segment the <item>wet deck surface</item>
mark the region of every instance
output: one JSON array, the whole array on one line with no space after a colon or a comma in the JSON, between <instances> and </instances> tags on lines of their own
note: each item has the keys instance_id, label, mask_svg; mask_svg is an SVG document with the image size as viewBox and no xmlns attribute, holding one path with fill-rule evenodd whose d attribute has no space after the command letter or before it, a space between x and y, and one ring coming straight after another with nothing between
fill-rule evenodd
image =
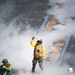
<instances>
[{"instance_id":1,"label":"wet deck surface","mask_svg":"<svg viewBox=\"0 0 75 75\"><path fill-rule=\"evenodd\" d=\"M68 45L65 53L63 57L62 62L65 63L67 62L68 65L70 65L70 67L75 67L75 38L73 37L71 37Z\"/></svg>"},{"instance_id":2,"label":"wet deck surface","mask_svg":"<svg viewBox=\"0 0 75 75\"><path fill-rule=\"evenodd\" d=\"M23 27L27 25L25 24L30 24L31 27L38 27L39 28L44 20L44 18L46 15L47 6L48 0L0 0L0 4L1 10L0 12L2 16L0 17L1 21L2 22L7 24L8 25L12 20L13 22L13 19L17 18L18 25L17 23L18 26L20 24L18 23L23 23Z\"/></svg>"}]
</instances>

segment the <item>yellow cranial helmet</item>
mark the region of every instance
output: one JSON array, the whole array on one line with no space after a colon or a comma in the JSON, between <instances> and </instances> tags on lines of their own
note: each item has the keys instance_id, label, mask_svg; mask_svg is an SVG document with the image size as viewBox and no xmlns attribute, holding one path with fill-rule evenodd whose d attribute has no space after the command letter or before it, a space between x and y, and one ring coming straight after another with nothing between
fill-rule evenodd
<instances>
[{"instance_id":1,"label":"yellow cranial helmet","mask_svg":"<svg viewBox=\"0 0 75 75\"><path fill-rule=\"evenodd\" d=\"M37 39L37 44L42 44L42 39L38 40Z\"/></svg>"}]
</instances>

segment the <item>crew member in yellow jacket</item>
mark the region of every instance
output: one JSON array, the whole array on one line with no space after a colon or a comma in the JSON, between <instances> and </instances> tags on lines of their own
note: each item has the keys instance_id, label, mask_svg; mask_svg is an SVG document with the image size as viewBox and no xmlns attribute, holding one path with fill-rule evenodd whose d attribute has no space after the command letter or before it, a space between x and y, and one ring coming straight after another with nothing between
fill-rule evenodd
<instances>
[{"instance_id":1,"label":"crew member in yellow jacket","mask_svg":"<svg viewBox=\"0 0 75 75\"><path fill-rule=\"evenodd\" d=\"M43 67L43 61L45 57L45 50L42 44L42 40L37 40L36 44L35 45L34 38L36 37L32 37L31 42L30 40L30 44L34 47L34 55L32 63L33 63L32 66L32 72L35 72L35 68L37 63L38 62L41 69L42 71Z\"/></svg>"}]
</instances>

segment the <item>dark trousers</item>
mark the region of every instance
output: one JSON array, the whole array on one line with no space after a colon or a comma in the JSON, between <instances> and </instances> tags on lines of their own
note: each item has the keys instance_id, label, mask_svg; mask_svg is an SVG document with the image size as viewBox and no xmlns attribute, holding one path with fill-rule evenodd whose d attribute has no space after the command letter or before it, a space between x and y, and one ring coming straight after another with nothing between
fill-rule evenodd
<instances>
[{"instance_id":1,"label":"dark trousers","mask_svg":"<svg viewBox=\"0 0 75 75\"><path fill-rule=\"evenodd\" d=\"M34 56L32 63L32 72L35 72L35 68L38 61L39 65L39 67L40 67L42 71L43 67L43 59L41 58L35 58Z\"/></svg>"}]
</instances>

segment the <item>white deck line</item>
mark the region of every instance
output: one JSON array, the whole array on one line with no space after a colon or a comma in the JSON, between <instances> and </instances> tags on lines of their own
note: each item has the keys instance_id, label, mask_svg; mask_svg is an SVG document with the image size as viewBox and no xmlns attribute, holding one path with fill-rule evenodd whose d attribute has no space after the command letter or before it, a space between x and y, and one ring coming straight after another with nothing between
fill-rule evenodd
<instances>
[{"instance_id":1,"label":"white deck line","mask_svg":"<svg viewBox=\"0 0 75 75\"><path fill-rule=\"evenodd\" d=\"M56 63L61 63L61 61L66 51L68 44L70 40L70 36L67 40L66 39L63 47L57 59Z\"/></svg>"},{"instance_id":2,"label":"white deck line","mask_svg":"<svg viewBox=\"0 0 75 75\"><path fill-rule=\"evenodd\" d=\"M50 18L50 15L47 14L46 18L45 16L45 19L42 24L39 30L39 31L43 31L46 25Z\"/></svg>"},{"instance_id":3,"label":"white deck line","mask_svg":"<svg viewBox=\"0 0 75 75\"><path fill-rule=\"evenodd\" d=\"M66 49L68 45L70 38L70 36L67 40L66 39L63 47L56 61L56 63L60 63L66 51ZM46 17L45 18L45 19L42 24L39 30L39 31L43 31L46 25L50 18L50 15L48 13Z\"/></svg>"}]
</instances>

